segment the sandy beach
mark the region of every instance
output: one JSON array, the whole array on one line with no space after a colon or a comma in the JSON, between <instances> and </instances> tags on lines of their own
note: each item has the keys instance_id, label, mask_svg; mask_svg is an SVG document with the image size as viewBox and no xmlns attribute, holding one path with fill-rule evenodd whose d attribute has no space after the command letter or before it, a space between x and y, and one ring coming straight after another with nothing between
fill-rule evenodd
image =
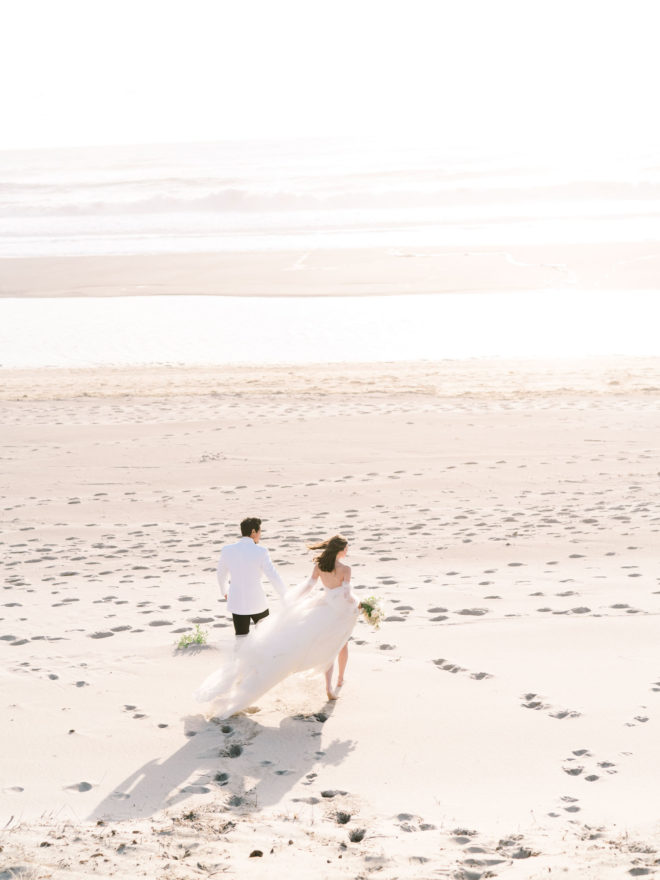
<instances>
[{"instance_id":1,"label":"sandy beach","mask_svg":"<svg viewBox=\"0 0 660 880\"><path fill-rule=\"evenodd\" d=\"M225 877L231 880L612 880L660 876L660 566L660 129L654 111L660 69L654 3L554 4L545 16L524 0L459 3L303 3L91 3L32 0L7 5L0 180L0 880L184 880ZM248 516L262 520L261 539L290 595L280 597L263 578L273 616L250 643L238 641L217 578L218 558ZM349 639L345 680L334 700L320 669L345 640L355 612L339 566L331 573L340 593L301 597L319 541L345 535L355 597L383 605L379 629L359 616ZM193 697L207 680L232 689L208 705ZM285 669L318 667L280 680Z\"/></svg>"},{"instance_id":2,"label":"sandy beach","mask_svg":"<svg viewBox=\"0 0 660 880\"><path fill-rule=\"evenodd\" d=\"M640 235L640 240L541 244L527 245L506 241L501 245L422 246L362 247L240 252L141 255L131 254L3 259L0 263L0 297L174 295L261 296L352 296L416 294L480 291L509 291L564 287L582 289L656 289L660 256L657 242Z\"/></svg>"},{"instance_id":3,"label":"sandy beach","mask_svg":"<svg viewBox=\"0 0 660 880\"><path fill-rule=\"evenodd\" d=\"M425 878L548 877L610 878L653 874L659 862L660 763L655 730L660 683L657 643L660 579L657 569L660 360L474 361L260 368L172 367L2 371L1 471L3 598L0 620L2 704L1 878L261 876L265 867L276 876ZM388 617L379 632L358 621L351 643L347 681L336 704L326 702L322 679L290 678L248 710L220 724L207 721L191 692L231 649L233 633L215 582L216 555L246 514L263 517L263 541L287 584L299 583L312 568L306 542L340 531L347 536L355 589L382 598ZM208 647L176 651L176 641L197 624L207 632Z\"/></svg>"}]
</instances>

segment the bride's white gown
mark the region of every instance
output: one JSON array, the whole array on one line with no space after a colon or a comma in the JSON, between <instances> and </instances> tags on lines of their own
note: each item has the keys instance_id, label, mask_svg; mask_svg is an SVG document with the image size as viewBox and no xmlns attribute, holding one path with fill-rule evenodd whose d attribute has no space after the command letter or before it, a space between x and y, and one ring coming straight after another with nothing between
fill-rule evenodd
<instances>
[{"instance_id":1,"label":"bride's white gown","mask_svg":"<svg viewBox=\"0 0 660 880\"><path fill-rule=\"evenodd\" d=\"M261 621L245 638L239 639L236 653L205 680L193 695L199 702L210 702L209 714L219 718L225 718L251 705L261 696L289 675L305 671L324 673L331 665L353 630L358 614L358 603L351 590L350 583L345 581L340 587L310 591L317 582L310 579L301 586L287 593L280 609Z\"/></svg>"}]
</instances>

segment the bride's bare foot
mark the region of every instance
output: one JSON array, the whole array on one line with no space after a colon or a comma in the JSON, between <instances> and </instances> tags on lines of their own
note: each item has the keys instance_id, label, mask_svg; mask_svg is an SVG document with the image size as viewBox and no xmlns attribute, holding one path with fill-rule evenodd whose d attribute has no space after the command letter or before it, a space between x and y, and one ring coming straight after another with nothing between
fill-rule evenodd
<instances>
[{"instance_id":1,"label":"bride's bare foot","mask_svg":"<svg viewBox=\"0 0 660 880\"><path fill-rule=\"evenodd\" d=\"M333 701L338 699L338 695L335 693L328 691L327 692L327 696L328 700Z\"/></svg>"},{"instance_id":2,"label":"bride's bare foot","mask_svg":"<svg viewBox=\"0 0 660 880\"><path fill-rule=\"evenodd\" d=\"M342 679L337 681L337 689L338 689L342 687L344 683L344 680Z\"/></svg>"}]
</instances>

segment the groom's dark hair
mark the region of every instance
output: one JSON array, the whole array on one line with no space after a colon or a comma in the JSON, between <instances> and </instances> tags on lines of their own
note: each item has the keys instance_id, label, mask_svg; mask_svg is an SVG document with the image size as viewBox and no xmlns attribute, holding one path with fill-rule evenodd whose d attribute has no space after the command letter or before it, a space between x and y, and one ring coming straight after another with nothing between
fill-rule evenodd
<instances>
[{"instance_id":1,"label":"groom's dark hair","mask_svg":"<svg viewBox=\"0 0 660 880\"><path fill-rule=\"evenodd\" d=\"M251 517L245 519L240 523L241 535L245 537L250 537L253 530L259 533L261 525L262 519Z\"/></svg>"}]
</instances>

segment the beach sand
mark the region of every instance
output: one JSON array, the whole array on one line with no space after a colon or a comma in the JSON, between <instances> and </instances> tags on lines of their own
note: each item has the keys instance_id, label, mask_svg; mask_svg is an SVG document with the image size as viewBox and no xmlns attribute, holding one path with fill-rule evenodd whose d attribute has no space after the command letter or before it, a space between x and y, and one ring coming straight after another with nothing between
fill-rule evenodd
<instances>
[{"instance_id":1,"label":"beach sand","mask_svg":"<svg viewBox=\"0 0 660 880\"><path fill-rule=\"evenodd\" d=\"M657 619L660 608L658 462L660 358L538 362L485 361L260 368L169 368L3 371L1 465L2 544L0 878L263 876L421 878L549 877L610 878L653 874L660 862L660 754L657 747L660 689ZM380 596L388 618L378 632L359 620L351 642L347 679L337 703L327 704L322 678L286 680L249 710L221 723L208 722L190 694L231 649L234 635L215 580L216 556L246 514L263 517L263 540L286 583L293 587L312 569L306 542L341 532L347 536L356 594ZM208 646L178 651L174 645L198 623L208 634Z\"/></svg>"},{"instance_id":2,"label":"beach sand","mask_svg":"<svg viewBox=\"0 0 660 880\"><path fill-rule=\"evenodd\" d=\"M656 241L629 241L493 245L473 246L337 248L285 251L137 255L10 258L0 260L0 297L172 295L275 296L304 296L432 294L447 292L530 290L563 287L582 289L653 289L657 288L660 253Z\"/></svg>"}]
</instances>

